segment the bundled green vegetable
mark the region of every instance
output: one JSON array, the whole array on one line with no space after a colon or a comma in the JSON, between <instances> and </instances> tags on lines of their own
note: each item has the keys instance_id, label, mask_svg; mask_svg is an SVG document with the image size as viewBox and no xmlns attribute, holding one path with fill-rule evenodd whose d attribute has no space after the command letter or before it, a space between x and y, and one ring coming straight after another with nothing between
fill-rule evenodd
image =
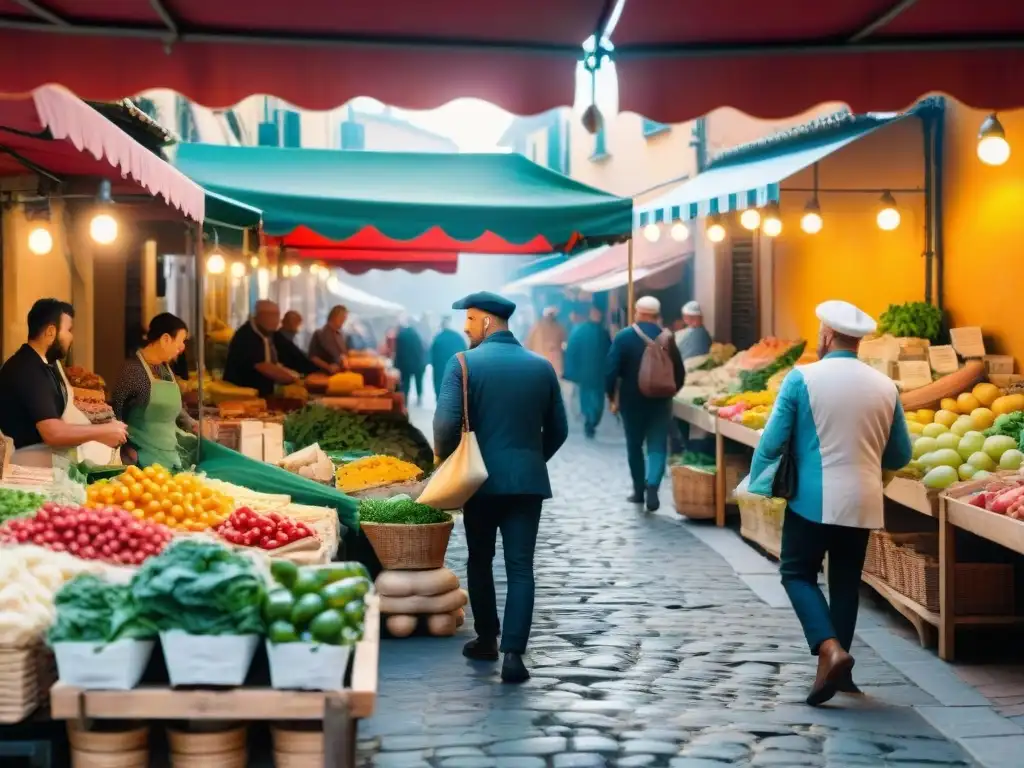
<instances>
[{"instance_id":1,"label":"bundled green vegetable","mask_svg":"<svg viewBox=\"0 0 1024 768\"><path fill-rule=\"evenodd\" d=\"M113 584L89 574L83 574L65 583L55 595L56 619L49 631L48 638L50 643L63 642L110 642L121 639L147 639L157 636L156 628L139 617L137 608L133 602L130 588L126 585Z\"/></svg>"},{"instance_id":2,"label":"bundled green vegetable","mask_svg":"<svg viewBox=\"0 0 1024 768\"><path fill-rule=\"evenodd\" d=\"M0 489L0 525L7 520L27 515L35 511L46 502L44 495L11 489Z\"/></svg>"},{"instance_id":3,"label":"bundled green vegetable","mask_svg":"<svg viewBox=\"0 0 1024 768\"><path fill-rule=\"evenodd\" d=\"M416 503L405 495L386 500L378 499L365 499L360 501L359 508L360 522L385 524L418 525L436 524L449 522L453 519L450 514L435 509L426 505Z\"/></svg>"},{"instance_id":4,"label":"bundled green vegetable","mask_svg":"<svg viewBox=\"0 0 1024 768\"><path fill-rule=\"evenodd\" d=\"M677 466L685 466L703 470L715 471L716 467L716 462L714 457L705 453L689 451L685 451L681 454L676 455L671 458L671 464Z\"/></svg>"},{"instance_id":5,"label":"bundled green vegetable","mask_svg":"<svg viewBox=\"0 0 1024 768\"><path fill-rule=\"evenodd\" d=\"M264 584L250 560L217 543L195 540L180 540L167 547L162 554L147 559L131 581L131 594L141 618L162 631L176 629L199 635L226 635L261 634L262 628L261 607L265 592Z\"/></svg>"},{"instance_id":6,"label":"bundled green vegetable","mask_svg":"<svg viewBox=\"0 0 1024 768\"><path fill-rule=\"evenodd\" d=\"M927 339L933 342L937 340L941 331L943 317L941 310L927 302L911 302L906 304L892 305L879 317L879 332L883 334L890 334L897 337L909 337Z\"/></svg>"},{"instance_id":7,"label":"bundled green vegetable","mask_svg":"<svg viewBox=\"0 0 1024 768\"><path fill-rule=\"evenodd\" d=\"M1024 411L1017 411L1006 414L1002 414L996 417L992 427L984 431L984 435L987 437L998 435L1008 436L1017 441L1019 450L1024 451Z\"/></svg>"},{"instance_id":8,"label":"bundled green vegetable","mask_svg":"<svg viewBox=\"0 0 1024 768\"><path fill-rule=\"evenodd\" d=\"M777 373L785 369L793 367L803 354L806 346L806 342L801 341L766 367L756 371L741 371L739 391L746 392L761 392L767 389L769 380Z\"/></svg>"}]
</instances>

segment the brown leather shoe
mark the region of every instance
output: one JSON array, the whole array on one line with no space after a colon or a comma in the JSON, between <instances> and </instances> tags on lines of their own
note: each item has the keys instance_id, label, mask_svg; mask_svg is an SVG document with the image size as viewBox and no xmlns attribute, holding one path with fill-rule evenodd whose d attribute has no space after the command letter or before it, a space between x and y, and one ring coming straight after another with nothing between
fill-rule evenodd
<instances>
[{"instance_id":1,"label":"brown leather shoe","mask_svg":"<svg viewBox=\"0 0 1024 768\"><path fill-rule=\"evenodd\" d=\"M862 691L853 680L852 671L842 679L838 681L836 688L839 693L850 695L864 695Z\"/></svg>"},{"instance_id":2,"label":"brown leather shoe","mask_svg":"<svg viewBox=\"0 0 1024 768\"><path fill-rule=\"evenodd\" d=\"M852 656L841 647L837 640L833 638L823 642L819 648L818 665L816 679L806 700L807 705L816 707L832 699L839 690L839 685L849 677L852 683L851 672L855 662Z\"/></svg>"}]
</instances>

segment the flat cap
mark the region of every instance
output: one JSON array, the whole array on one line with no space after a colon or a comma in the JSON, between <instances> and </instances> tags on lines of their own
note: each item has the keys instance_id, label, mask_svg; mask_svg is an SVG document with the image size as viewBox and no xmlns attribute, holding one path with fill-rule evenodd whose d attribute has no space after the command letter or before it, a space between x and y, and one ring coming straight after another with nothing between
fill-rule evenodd
<instances>
[{"instance_id":1,"label":"flat cap","mask_svg":"<svg viewBox=\"0 0 1024 768\"><path fill-rule=\"evenodd\" d=\"M491 292L483 291L470 294L453 303L452 310L462 310L477 309L505 320L511 317L516 308L516 304L510 300Z\"/></svg>"},{"instance_id":2,"label":"flat cap","mask_svg":"<svg viewBox=\"0 0 1024 768\"><path fill-rule=\"evenodd\" d=\"M877 327L876 321L870 316L851 303L838 300L831 300L819 304L816 309L816 316L825 325L840 334L853 338L862 338L874 332Z\"/></svg>"}]
</instances>

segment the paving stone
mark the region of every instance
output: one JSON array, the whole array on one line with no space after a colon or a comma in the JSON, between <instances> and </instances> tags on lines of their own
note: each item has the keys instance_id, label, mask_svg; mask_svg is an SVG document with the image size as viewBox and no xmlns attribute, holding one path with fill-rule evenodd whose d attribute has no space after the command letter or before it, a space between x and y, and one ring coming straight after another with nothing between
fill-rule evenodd
<instances>
[{"instance_id":1,"label":"paving stone","mask_svg":"<svg viewBox=\"0 0 1024 768\"><path fill-rule=\"evenodd\" d=\"M488 750L491 755L550 755L567 750L567 741L564 737L554 736L546 736L499 742L491 745Z\"/></svg>"},{"instance_id":2,"label":"paving stone","mask_svg":"<svg viewBox=\"0 0 1024 768\"><path fill-rule=\"evenodd\" d=\"M498 757L495 763L495 768L546 768L546 761L539 757L517 756L509 756L507 757Z\"/></svg>"},{"instance_id":3,"label":"paving stone","mask_svg":"<svg viewBox=\"0 0 1024 768\"><path fill-rule=\"evenodd\" d=\"M756 754L750 763L753 768L758 768L770 766L774 768L789 767L809 768L824 765L824 761L822 757L801 752L790 752L778 750L774 750Z\"/></svg>"},{"instance_id":4,"label":"paving stone","mask_svg":"<svg viewBox=\"0 0 1024 768\"><path fill-rule=\"evenodd\" d=\"M621 758L616 763L619 768L643 768L655 764L659 759L653 755L633 755Z\"/></svg>"},{"instance_id":5,"label":"paving stone","mask_svg":"<svg viewBox=\"0 0 1024 768\"><path fill-rule=\"evenodd\" d=\"M443 759L439 761L440 768L497 768L497 761L493 758L485 756L456 756Z\"/></svg>"},{"instance_id":6,"label":"paving stone","mask_svg":"<svg viewBox=\"0 0 1024 768\"><path fill-rule=\"evenodd\" d=\"M745 757L749 754L749 750L745 745L734 743L722 743L718 744L698 744L685 747L682 756L703 758L728 762L738 760Z\"/></svg>"},{"instance_id":7,"label":"paving stone","mask_svg":"<svg viewBox=\"0 0 1024 768\"><path fill-rule=\"evenodd\" d=\"M607 765L607 761L605 757L599 754L587 753L569 753L555 755L553 759L553 764L554 768L603 768Z\"/></svg>"},{"instance_id":8,"label":"paving stone","mask_svg":"<svg viewBox=\"0 0 1024 768\"><path fill-rule=\"evenodd\" d=\"M806 752L810 753L819 751L819 743L805 737L793 735L770 737L762 740L758 745L759 749L770 750L781 750L793 752Z\"/></svg>"},{"instance_id":9,"label":"paving stone","mask_svg":"<svg viewBox=\"0 0 1024 768\"><path fill-rule=\"evenodd\" d=\"M673 742L657 741L645 739L640 740L626 741L623 746L623 753L628 754L674 755L678 752L678 746Z\"/></svg>"},{"instance_id":10,"label":"paving stone","mask_svg":"<svg viewBox=\"0 0 1024 768\"><path fill-rule=\"evenodd\" d=\"M723 768L724 763L720 761L702 758L686 757L676 757L669 761L670 768Z\"/></svg>"},{"instance_id":11,"label":"paving stone","mask_svg":"<svg viewBox=\"0 0 1024 768\"><path fill-rule=\"evenodd\" d=\"M617 740L605 736L577 735L572 741L572 749L579 752L614 753L619 752L619 744Z\"/></svg>"},{"instance_id":12,"label":"paving stone","mask_svg":"<svg viewBox=\"0 0 1024 768\"><path fill-rule=\"evenodd\" d=\"M423 751L408 751L406 752L397 752L383 753L377 756L375 764L381 768L413 768L424 765L426 761L428 753Z\"/></svg>"}]
</instances>

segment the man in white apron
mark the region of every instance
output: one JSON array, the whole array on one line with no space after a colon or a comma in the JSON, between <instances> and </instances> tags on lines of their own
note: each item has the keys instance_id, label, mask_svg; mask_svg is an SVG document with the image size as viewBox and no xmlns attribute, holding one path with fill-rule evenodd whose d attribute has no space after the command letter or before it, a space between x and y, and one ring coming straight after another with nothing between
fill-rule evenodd
<instances>
[{"instance_id":1,"label":"man in white apron","mask_svg":"<svg viewBox=\"0 0 1024 768\"><path fill-rule=\"evenodd\" d=\"M74 311L71 305L55 299L39 299L28 313L29 340L0 367L0 432L14 441L13 463L26 466L51 467L53 455L61 455L76 461L88 460L98 465L117 463L117 450L127 439L127 427L119 421L94 426L74 405L74 393L59 361L67 355L73 340L72 326Z\"/></svg>"}]
</instances>

